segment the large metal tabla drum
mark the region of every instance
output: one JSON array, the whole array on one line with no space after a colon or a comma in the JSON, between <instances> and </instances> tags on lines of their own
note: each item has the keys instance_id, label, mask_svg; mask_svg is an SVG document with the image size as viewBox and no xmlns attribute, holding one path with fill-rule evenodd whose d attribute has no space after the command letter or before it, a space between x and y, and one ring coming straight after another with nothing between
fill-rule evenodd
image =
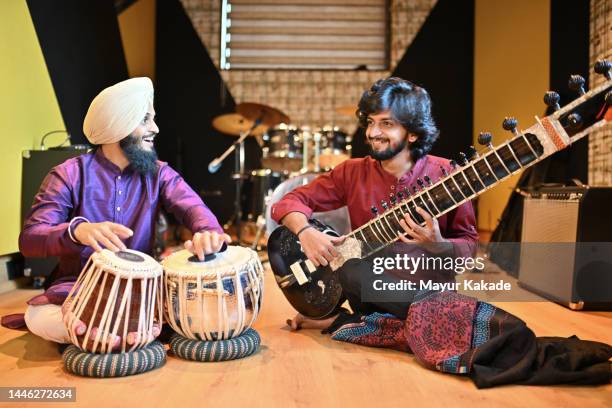
<instances>
[{"instance_id":1,"label":"large metal tabla drum","mask_svg":"<svg viewBox=\"0 0 612 408\"><path fill-rule=\"evenodd\" d=\"M266 210L266 234L269 236L279 225L271 218L271 209L273 205L279 201L288 193L298 188L306 185L317 177L321 175L320 173L306 173L287 179L275 189L270 198ZM315 212L312 217L317 219L323 223L332 227L337 232L342 235L349 233L351 229L349 214L346 206L334 210L323 212Z\"/></svg>"},{"instance_id":2,"label":"large metal tabla drum","mask_svg":"<svg viewBox=\"0 0 612 408\"><path fill-rule=\"evenodd\" d=\"M261 307L263 295L263 268L256 252L250 249L236 246L228 246L226 251L207 256L203 262L186 250L176 252L162 261L166 296L166 319L177 334L171 340L171 348L179 357L201 361L217 361L243 357L255 351L259 345L259 337L256 331L250 328L256 319Z\"/></svg>"},{"instance_id":3,"label":"large metal tabla drum","mask_svg":"<svg viewBox=\"0 0 612 408\"><path fill-rule=\"evenodd\" d=\"M163 271L161 265L148 255L134 250L126 250L114 253L106 249L100 252L92 254L63 305L64 316L63 320L73 345L66 349L63 356L66 369L73 373L86 376L105 377L123 376L140 373L157 367L165 362L165 351L162 344L155 340L161 327L163 314ZM84 323L86 327L83 334L76 332ZM129 365L137 361L138 365Z\"/></svg>"},{"instance_id":4,"label":"large metal tabla drum","mask_svg":"<svg viewBox=\"0 0 612 408\"><path fill-rule=\"evenodd\" d=\"M282 123L277 126L270 128L263 136L262 161L263 167L279 172L286 171L299 171L303 164L303 143L300 129L292 125Z\"/></svg>"},{"instance_id":5,"label":"large metal tabla drum","mask_svg":"<svg viewBox=\"0 0 612 408\"><path fill-rule=\"evenodd\" d=\"M350 159L352 146L351 147L352 137L338 127L336 126L327 126L318 130L321 136L320 139L320 147L319 164L321 169L326 170L332 169L344 161Z\"/></svg>"}]
</instances>

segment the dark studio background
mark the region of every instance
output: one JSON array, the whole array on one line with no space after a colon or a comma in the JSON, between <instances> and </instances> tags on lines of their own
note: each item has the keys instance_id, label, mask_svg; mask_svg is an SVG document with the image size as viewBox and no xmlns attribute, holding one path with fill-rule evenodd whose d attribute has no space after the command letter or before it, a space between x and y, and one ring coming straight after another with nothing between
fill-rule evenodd
<instances>
[{"instance_id":1,"label":"dark studio background","mask_svg":"<svg viewBox=\"0 0 612 408\"><path fill-rule=\"evenodd\" d=\"M233 138L220 134L211 127L211 120L220 114L233 111L235 103L184 10L179 0L157 1L155 81L158 122L161 132L156 144L160 158L170 163L202 197L223 223L233 213L234 185L230 178L234 166L233 157L229 157L217 173L212 176L207 170L208 163L232 144ZM74 143L83 143L82 122L90 101L101 89L129 77L117 21L117 12L129 6L129 2L108 0L88 1L67 0L61 1L27 0L28 5L64 120ZM439 0L413 42L409 46L392 74L415 82L429 90L433 101L434 116L442 134L432 153L436 155L453 158L472 143L473 123L474 51L474 0ZM589 1L572 2L553 0L551 6L550 86L561 93L562 101L571 100L567 90L568 73L580 73L588 78ZM551 159L540 180L562 181L575 177L587 182L587 143L585 139L575 147ZM247 169L259 168L260 149L255 141L249 139L246 144ZM363 156L366 151L362 135L354 139L354 156Z\"/></svg>"}]
</instances>

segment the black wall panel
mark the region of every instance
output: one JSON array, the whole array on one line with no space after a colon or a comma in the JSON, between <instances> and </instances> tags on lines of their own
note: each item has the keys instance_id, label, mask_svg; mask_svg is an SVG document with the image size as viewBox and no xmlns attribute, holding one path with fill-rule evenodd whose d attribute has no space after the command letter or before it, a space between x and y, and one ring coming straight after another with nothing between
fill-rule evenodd
<instances>
[{"instance_id":1,"label":"black wall panel","mask_svg":"<svg viewBox=\"0 0 612 408\"><path fill-rule=\"evenodd\" d=\"M474 0L439 0L433 9L414 40L409 46L392 74L415 83L427 89L433 101L433 114L441 133L439 139L434 146L432 154L449 158L457 157L457 153L472 144L473 126L473 70L474 48ZM362 156L368 153L361 131L358 131L354 143L354 156Z\"/></svg>"},{"instance_id":2,"label":"black wall panel","mask_svg":"<svg viewBox=\"0 0 612 408\"><path fill-rule=\"evenodd\" d=\"M228 157L216 174L210 174L207 169L208 163L223 152L236 139L219 133L212 128L212 119L220 114L234 111L234 101L224 86L222 78L184 10L179 0L157 1L156 60L156 108L160 133L156 143L160 159L169 162L202 197L222 223L232 216L235 191L231 176L234 166L233 156ZM247 168L257 168L261 152L255 140L249 138L246 142Z\"/></svg>"},{"instance_id":3,"label":"black wall panel","mask_svg":"<svg viewBox=\"0 0 612 408\"><path fill-rule=\"evenodd\" d=\"M97 0L93 1L73 0L27 0L28 6L67 130L72 136L72 143L87 143L82 130L83 119L92 100L102 89L115 83L128 78L127 67L122 46L117 18L113 0Z\"/></svg>"}]
</instances>

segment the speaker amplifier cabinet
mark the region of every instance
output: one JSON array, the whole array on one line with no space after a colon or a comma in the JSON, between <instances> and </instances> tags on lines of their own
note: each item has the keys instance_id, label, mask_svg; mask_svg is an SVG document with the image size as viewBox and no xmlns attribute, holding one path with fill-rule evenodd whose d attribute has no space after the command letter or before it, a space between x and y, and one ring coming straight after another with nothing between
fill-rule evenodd
<instances>
[{"instance_id":1,"label":"speaker amplifier cabinet","mask_svg":"<svg viewBox=\"0 0 612 408\"><path fill-rule=\"evenodd\" d=\"M537 196L525 198L523 217L519 281L521 286L546 298L564 305L574 310L589 309L612 310L612 188L586 187L557 187L541 189Z\"/></svg>"},{"instance_id":2,"label":"speaker amplifier cabinet","mask_svg":"<svg viewBox=\"0 0 612 408\"><path fill-rule=\"evenodd\" d=\"M34 198L38 191L43 180L49 171L55 166L73 157L83 154L87 152L86 147L77 146L59 149L39 150L27 150L22 153L22 184L21 207L21 225L23 225L25 218L30 210ZM58 262L58 257L36 258L32 258L26 257L24 261L24 275L35 277L48 277Z\"/></svg>"}]
</instances>

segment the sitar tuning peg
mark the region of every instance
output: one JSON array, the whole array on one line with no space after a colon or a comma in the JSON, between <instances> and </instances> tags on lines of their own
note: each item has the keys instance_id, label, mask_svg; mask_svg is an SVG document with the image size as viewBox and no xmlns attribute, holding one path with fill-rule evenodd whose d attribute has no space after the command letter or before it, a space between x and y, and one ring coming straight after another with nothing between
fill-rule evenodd
<instances>
[{"instance_id":1,"label":"sitar tuning peg","mask_svg":"<svg viewBox=\"0 0 612 408\"><path fill-rule=\"evenodd\" d=\"M611 72L612 68L612 64L610 61L606 60L599 60L595 63L594 67L594 71L598 74L605 76L606 80L611 80L612 78L612 74Z\"/></svg>"},{"instance_id":2,"label":"sitar tuning peg","mask_svg":"<svg viewBox=\"0 0 612 408\"><path fill-rule=\"evenodd\" d=\"M371 212L375 215L379 214L378 213L378 208L374 205L372 206L371 207Z\"/></svg>"},{"instance_id":3,"label":"sitar tuning peg","mask_svg":"<svg viewBox=\"0 0 612 408\"><path fill-rule=\"evenodd\" d=\"M446 169L441 165L440 164L440 169L443 176L444 177L448 176L448 173Z\"/></svg>"},{"instance_id":4,"label":"sitar tuning peg","mask_svg":"<svg viewBox=\"0 0 612 408\"><path fill-rule=\"evenodd\" d=\"M469 146L467 150L467 157L471 160L473 160L479 157L478 153L475 147L473 146Z\"/></svg>"},{"instance_id":5,"label":"sitar tuning peg","mask_svg":"<svg viewBox=\"0 0 612 408\"><path fill-rule=\"evenodd\" d=\"M572 90L576 92L581 96L585 94L586 93L584 87L585 83L585 79L582 76L578 75L571 75L569 80L568 83L568 87Z\"/></svg>"},{"instance_id":6,"label":"sitar tuning peg","mask_svg":"<svg viewBox=\"0 0 612 408\"><path fill-rule=\"evenodd\" d=\"M463 166L467 164L468 162L466 154L462 152L459 152L459 164Z\"/></svg>"},{"instance_id":7,"label":"sitar tuning peg","mask_svg":"<svg viewBox=\"0 0 612 408\"><path fill-rule=\"evenodd\" d=\"M397 200L396 196L392 193L389 194L389 199L392 205L396 205L395 204Z\"/></svg>"},{"instance_id":8,"label":"sitar tuning peg","mask_svg":"<svg viewBox=\"0 0 612 408\"><path fill-rule=\"evenodd\" d=\"M385 200L381 200L381 204L382 208L386 211L388 209L388 205L386 201Z\"/></svg>"},{"instance_id":9,"label":"sitar tuning peg","mask_svg":"<svg viewBox=\"0 0 612 408\"><path fill-rule=\"evenodd\" d=\"M432 185L432 183L431 179L428 175L424 175L424 179L425 181L428 185Z\"/></svg>"},{"instance_id":10,"label":"sitar tuning peg","mask_svg":"<svg viewBox=\"0 0 612 408\"><path fill-rule=\"evenodd\" d=\"M454 160L450 160L449 165L450 165L452 170L454 170L457 166L457 162Z\"/></svg>"},{"instance_id":11,"label":"sitar tuning peg","mask_svg":"<svg viewBox=\"0 0 612 408\"><path fill-rule=\"evenodd\" d=\"M502 126L504 130L512 132L514 136L518 135L518 129L517 131L518 122L516 118L512 117L505 117L502 123Z\"/></svg>"},{"instance_id":12,"label":"sitar tuning peg","mask_svg":"<svg viewBox=\"0 0 612 408\"><path fill-rule=\"evenodd\" d=\"M491 141L492 143L492 134L488 132L480 132L478 138L478 143L483 146L485 146L491 148L492 146Z\"/></svg>"},{"instance_id":13,"label":"sitar tuning peg","mask_svg":"<svg viewBox=\"0 0 612 408\"><path fill-rule=\"evenodd\" d=\"M554 112L560 109L559 100L560 102L560 97L558 93L553 91L548 91L544 96L544 101L546 105L550 108L552 112Z\"/></svg>"}]
</instances>

